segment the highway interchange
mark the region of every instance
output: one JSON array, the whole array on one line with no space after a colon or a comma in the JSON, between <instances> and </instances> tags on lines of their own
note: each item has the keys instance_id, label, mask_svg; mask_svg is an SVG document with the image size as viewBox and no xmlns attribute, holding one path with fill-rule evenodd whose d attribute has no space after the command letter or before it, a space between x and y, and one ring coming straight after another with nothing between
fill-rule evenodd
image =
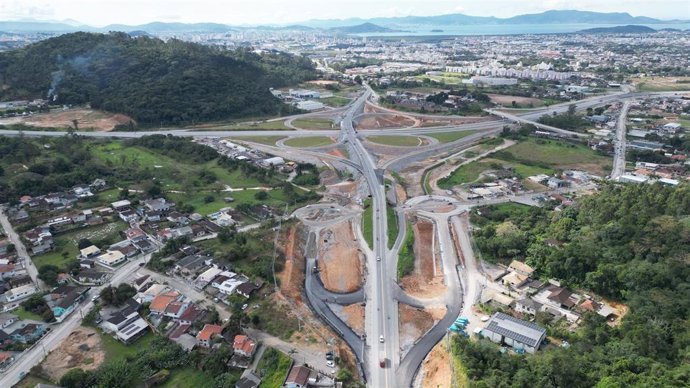
<instances>
[{"instance_id":1,"label":"highway interchange","mask_svg":"<svg viewBox=\"0 0 690 388\"><path fill-rule=\"evenodd\" d=\"M400 171L404 166L447 152L456 152L472 145L482 138L497 134L507 122L533 123L541 129L567 136L582 136L582 134L544 126L534 121L541 115L566 112L570 102L534 110L488 111L501 119L461 125L427 128L384 129L356 131L356 118L363 114L365 105L375 99L375 94L366 85L361 95L345 108L328 111L340 125L340 130L260 131L261 136L332 136L338 138L338 144L347 146L349 158L335 157L317 149L294 152L287 146L277 147L299 161L299 156L326 159L361 174L371 197L374 239L372 248L362 244L367 257L366 262L367 273L362 290L346 295L328 293L311 270L315 265L317 249L310 249L315 253L308 260L305 291L311 306L349 345L358 359L361 373L371 387L406 387L411 386L423 360L436 343L444 337L447 328L459 314L468 313L478 296L481 277L469 240L468 225L462 214L474 206L506 200L463 202L452 198L433 196L414 197L396 208L400 232L392 248L388 249L387 201L383 177L384 171ZM434 222L447 291L444 301L447 309L445 317L420 338L404 356L400 352L398 306L399 300L407 300L396 283L398 252L405 237L405 216L411 212ZM444 132L472 130L477 133L447 144L436 143L378 164L360 140L373 135L421 135ZM19 375L34 366L80 323L82 314L90 309L93 304L89 301L62 323L54 327L40 342L21 357L0 380L0 386L10 386L18 381ZM682 94L686 92L638 93L623 91L615 94L594 97L576 102L578 111L613 102L624 102L618 127L613 176L618 177L624 169L625 116L631 99ZM78 132L81 136L107 138L129 138L157 134L199 137L231 137L254 136L256 131L205 131L175 129L171 130L131 132ZM365 301L365 336L360 337L329 310L327 303L350 303ZM116 273L111 282L115 285L134 274L145 257L127 264ZM64 136L67 132L22 131L0 130L0 135L15 136ZM452 211L437 212L433 207L452 204ZM312 233L313 245L318 238L318 230ZM383 358L385 367L379 366Z\"/></svg>"}]
</instances>

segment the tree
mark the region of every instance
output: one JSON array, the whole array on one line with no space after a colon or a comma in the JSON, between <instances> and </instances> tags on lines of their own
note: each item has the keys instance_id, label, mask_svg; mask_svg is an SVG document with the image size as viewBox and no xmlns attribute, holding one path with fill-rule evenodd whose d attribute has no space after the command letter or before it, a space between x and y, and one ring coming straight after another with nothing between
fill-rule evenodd
<instances>
[{"instance_id":1,"label":"tree","mask_svg":"<svg viewBox=\"0 0 690 388\"><path fill-rule=\"evenodd\" d=\"M58 272L59 274L60 270L57 266L51 264L47 264L40 267L38 273L38 277L42 280L47 284L52 286L56 286L57 284Z\"/></svg>"},{"instance_id":2,"label":"tree","mask_svg":"<svg viewBox=\"0 0 690 388\"><path fill-rule=\"evenodd\" d=\"M80 239L78 243L78 249L80 249L80 250L88 247L94 245L89 239L85 238L81 239Z\"/></svg>"},{"instance_id":3,"label":"tree","mask_svg":"<svg viewBox=\"0 0 690 388\"><path fill-rule=\"evenodd\" d=\"M204 202L207 203L211 203L215 201L215 197L212 195L208 195L204 197Z\"/></svg>"},{"instance_id":4,"label":"tree","mask_svg":"<svg viewBox=\"0 0 690 388\"><path fill-rule=\"evenodd\" d=\"M356 75L358 76L355 76L354 80L357 84L361 85L363 81L361 77L362 76Z\"/></svg>"},{"instance_id":5,"label":"tree","mask_svg":"<svg viewBox=\"0 0 690 388\"><path fill-rule=\"evenodd\" d=\"M59 385L68 388L89 388L94 386L96 377L93 372L88 371L78 368L73 368L68 371L61 377L59 381Z\"/></svg>"},{"instance_id":6,"label":"tree","mask_svg":"<svg viewBox=\"0 0 690 388\"><path fill-rule=\"evenodd\" d=\"M120 190L118 196L119 199L127 199L130 197L130 193L128 189L126 188L124 188Z\"/></svg>"},{"instance_id":7,"label":"tree","mask_svg":"<svg viewBox=\"0 0 690 388\"><path fill-rule=\"evenodd\" d=\"M255 199L262 201L266 200L268 197L268 193L265 191L261 190L254 194Z\"/></svg>"},{"instance_id":8,"label":"tree","mask_svg":"<svg viewBox=\"0 0 690 388\"><path fill-rule=\"evenodd\" d=\"M102 304L107 305L120 306L127 300L135 295L136 295L136 289L130 285L126 283L121 283L116 287L108 286L102 289L100 293L100 297Z\"/></svg>"}]
</instances>

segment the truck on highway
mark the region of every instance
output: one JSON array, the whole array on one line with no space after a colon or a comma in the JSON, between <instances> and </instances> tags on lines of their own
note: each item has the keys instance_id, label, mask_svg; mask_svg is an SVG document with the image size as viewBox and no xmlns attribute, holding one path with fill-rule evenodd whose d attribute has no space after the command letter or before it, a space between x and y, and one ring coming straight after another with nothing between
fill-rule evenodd
<instances>
[{"instance_id":1,"label":"truck on highway","mask_svg":"<svg viewBox=\"0 0 690 388\"><path fill-rule=\"evenodd\" d=\"M379 361L379 365L381 368L385 368L387 363L387 360L383 352L380 353Z\"/></svg>"}]
</instances>

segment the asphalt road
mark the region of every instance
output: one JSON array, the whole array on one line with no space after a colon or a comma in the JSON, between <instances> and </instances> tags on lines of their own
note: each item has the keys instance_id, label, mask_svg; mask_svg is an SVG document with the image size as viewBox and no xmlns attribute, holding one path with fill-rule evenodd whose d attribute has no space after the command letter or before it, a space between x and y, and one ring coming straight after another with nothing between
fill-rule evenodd
<instances>
[{"instance_id":1,"label":"asphalt road","mask_svg":"<svg viewBox=\"0 0 690 388\"><path fill-rule=\"evenodd\" d=\"M51 330L39 341L30 349L26 351L22 355L3 375L0 379L0 387L10 387L17 383L21 380L20 375L28 373L31 368L41 362L45 356L57 347L63 339L69 335L73 330L80 326L83 316L87 314L93 306L91 299L87 298L87 302L77 308L63 323L50 325ZM139 264L144 262L146 258L142 257L126 264L115 273L111 279L111 284L116 285L127 279L140 268ZM91 295L97 295L104 286L92 288Z\"/></svg>"},{"instance_id":2,"label":"asphalt road","mask_svg":"<svg viewBox=\"0 0 690 388\"><path fill-rule=\"evenodd\" d=\"M8 238L14 245L18 256L23 262L25 268L32 281L37 285L39 289L46 289L46 285L42 280L38 279L38 272L31 259L21 239L12 226L3 207L0 207L0 223Z\"/></svg>"}]
</instances>

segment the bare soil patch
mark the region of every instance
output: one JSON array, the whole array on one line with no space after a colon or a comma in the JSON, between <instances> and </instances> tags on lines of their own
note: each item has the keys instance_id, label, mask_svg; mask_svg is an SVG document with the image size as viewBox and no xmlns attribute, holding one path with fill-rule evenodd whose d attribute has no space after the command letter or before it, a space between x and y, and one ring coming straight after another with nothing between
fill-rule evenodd
<instances>
[{"instance_id":1,"label":"bare soil patch","mask_svg":"<svg viewBox=\"0 0 690 388\"><path fill-rule=\"evenodd\" d=\"M360 334L364 333L364 325L365 311L364 307L360 303L348 305L343 307L342 311L346 317L346 322L356 333Z\"/></svg>"},{"instance_id":2,"label":"bare soil patch","mask_svg":"<svg viewBox=\"0 0 690 388\"><path fill-rule=\"evenodd\" d=\"M298 302L302 302L302 294L305 277L305 261L300 248L299 250L299 232L297 226L292 226L286 232L284 245L285 263L283 271L278 274L280 281L280 292L286 297Z\"/></svg>"},{"instance_id":3,"label":"bare soil patch","mask_svg":"<svg viewBox=\"0 0 690 388\"><path fill-rule=\"evenodd\" d=\"M417 219L413 227L415 238L414 248L415 256L415 269L411 274L401 279L401 286L409 295L422 299L428 299L438 297L445 293L446 288L443 282L443 273L441 264L434 254L435 250L432 243L434 232L434 226L432 222L422 219Z\"/></svg>"},{"instance_id":4,"label":"bare soil patch","mask_svg":"<svg viewBox=\"0 0 690 388\"><path fill-rule=\"evenodd\" d=\"M511 106L513 101L517 104L521 106L526 106L531 103L534 107L538 107L543 105L542 101L536 98L528 97L494 94L487 94L493 102L499 104L509 107Z\"/></svg>"},{"instance_id":5,"label":"bare soil patch","mask_svg":"<svg viewBox=\"0 0 690 388\"><path fill-rule=\"evenodd\" d=\"M112 131L117 124L128 124L131 119L125 115L119 114L115 114L97 110L87 109L72 109L64 111L56 111L38 114L28 117L20 118L19 123L31 126L61 129L70 128L74 128L74 120L77 120L78 130Z\"/></svg>"},{"instance_id":6,"label":"bare soil patch","mask_svg":"<svg viewBox=\"0 0 690 388\"><path fill-rule=\"evenodd\" d=\"M102 347L100 336L95 329L84 327L79 327L67 336L54 351L50 353L42 364L42 371L53 381L57 381L69 370L73 368L80 368L84 370L94 370L100 366L104 361L105 357L105 353Z\"/></svg>"},{"instance_id":7,"label":"bare soil patch","mask_svg":"<svg viewBox=\"0 0 690 388\"><path fill-rule=\"evenodd\" d=\"M325 288L333 292L339 292L343 293L352 292L360 288L362 282L363 264L363 255L359 250L358 244L354 237L352 230L351 223L348 221L336 225L323 231L320 236L320 258L318 262L321 280L324 284Z\"/></svg>"},{"instance_id":8,"label":"bare soil patch","mask_svg":"<svg viewBox=\"0 0 690 388\"><path fill-rule=\"evenodd\" d=\"M409 118L400 115L390 114L385 115L365 116L360 119L358 128L363 129L372 129L391 128L410 127L415 125L415 121Z\"/></svg>"},{"instance_id":9,"label":"bare soil patch","mask_svg":"<svg viewBox=\"0 0 690 388\"><path fill-rule=\"evenodd\" d=\"M423 376L422 381L422 388L440 388L451 387L452 373L449 360L449 351L447 348L445 341L441 341L435 346L423 362L422 367L422 372Z\"/></svg>"},{"instance_id":10,"label":"bare soil patch","mask_svg":"<svg viewBox=\"0 0 690 388\"><path fill-rule=\"evenodd\" d=\"M434 320L429 313L423 310L414 308L401 303L399 305L400 347L404 349L412 346L416 340L420 338L425 333L433 326Z\"/></svg>"},{"instance_id":11,"label":"bare soil patch","mask_svg":"<svg viewBox=\"0 0 690 388\"><path fill-rule=\"evenodd\" d=\"M446 315L447 309L445 306L438 304L440 305L428 306L424 310L431 316L434 321L439 321Z\"/></svg>"}]
</instances>

